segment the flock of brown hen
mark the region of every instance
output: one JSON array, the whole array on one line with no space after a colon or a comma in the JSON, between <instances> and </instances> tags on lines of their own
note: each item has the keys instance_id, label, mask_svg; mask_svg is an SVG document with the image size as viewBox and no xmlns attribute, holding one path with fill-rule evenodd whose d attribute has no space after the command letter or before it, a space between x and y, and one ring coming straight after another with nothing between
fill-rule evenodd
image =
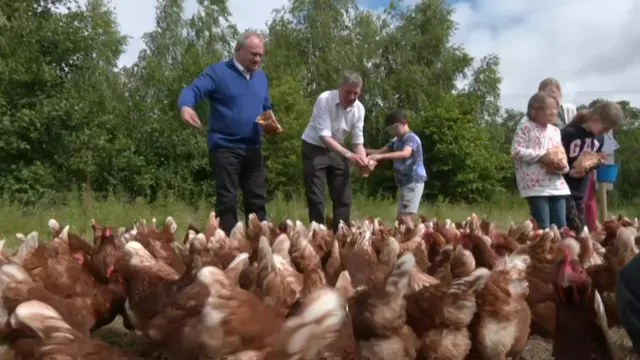
<instances>
[{"instance_id":1,"label":"flock of brown hen","mask_svg":"<svg viewBox=\"0 0 640 360\"><path fill-rule=\"evenodd\" d=\"M538 229L530 219L501 233L488 220L473 215L462 223L423 219L415 228L397 224L390 229L377 218L341 226L335 235L323 225L286 221L277 226L250 216L248 224L239 223L228 236L220 229L214 212L202 232L190 224L182 243L174 241L177 224L170 216L160 229L143 221L132 228L117 230L93 222L93 245L50 219L51 241L40 242L37 232L16 235L22 243L15 254L0 253L0 315L4 325L0 359L268 359L272 360L353 359L386 360L419 359L461 360L466 359L519 359L531 333L552 339L554 359L623 359L630 355L611 340L610 326L619 325L615 296L617 272L637 253L637 223L622 217L605 222L600 231L577 234L562 228ZM118 315L137 340L134 349L120 349L91 337L92 332L111 323Z\"/></svg>"}]
</instances>

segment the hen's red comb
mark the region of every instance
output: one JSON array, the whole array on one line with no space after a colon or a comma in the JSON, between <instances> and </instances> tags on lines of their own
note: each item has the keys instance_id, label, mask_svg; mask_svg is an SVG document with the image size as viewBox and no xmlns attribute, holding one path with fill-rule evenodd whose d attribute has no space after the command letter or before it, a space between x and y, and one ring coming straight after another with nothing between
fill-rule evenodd
<instances>
[{"instance_id":1,"label":"hen's red comb","mask_svg":"<svg viewBox=\"0 0 640 360\"><path fill-rule=\"evenodd\" d=\"M576 232L565 226L560 229L560 233L566 237L571 237L576 236Z\"/></svg>"},{"instance_id":2,"label":"hen's red comb","mask_svg":"<svg viewBox=\"0 0 640 360\"><path fill-rule=\"evenodd\" d=\"M106 226L104 229L103 235L106 237L111 237L112 235L112 231L110 226Z\"/></svg>"}]
</instances>

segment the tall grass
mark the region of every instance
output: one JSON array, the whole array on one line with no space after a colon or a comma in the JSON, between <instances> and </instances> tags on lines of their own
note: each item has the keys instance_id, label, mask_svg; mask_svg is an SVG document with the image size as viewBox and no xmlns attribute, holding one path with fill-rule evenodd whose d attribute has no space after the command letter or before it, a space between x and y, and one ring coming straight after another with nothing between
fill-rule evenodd
<instances>
[{"instance_id":1,"label":"tall grass","mask_svg":"<svg viewBox=\"0 0 640 360\"><path fill-rule=\"evenodd\" d=\"M103 200L88 198L86 194L69 194L67 197L56 196L56 202L44 201L36 206L24 207L19 204L0 200L0 238L6 239L6 246L10 248L15 246L15 234L19 232L26 233L36 230L40 233L48 233L47 221L53 217L63 225L69 225L72 231L86 237L91 234L90 222L92 218L102 224L107 224L115 227L130 226L138 220L156 218L161 222L168 216L172 216L178 224L178 234L190 223L200 227L208 218L208 214L213 208L213 200L203 200L194 205L188 205L168 195L151 204L141 200L125 201L115 195ZM528 211L525 201L517 197L508 196L489 203L467 204L455 204L439 201L432 203L422 203L420 213L436 218L458 220L464 219L472 213L487 216L501 227L507 226L512 221L520 221L528 217ZM379 217L388 222L395 220L397 206L395 200L387 198L372 199L357 197L352 202L352 220L368 216ZM303 196L295 196L288 200L277 198L271 201L267 207L268 217L276 222L286 218L307 222L307 208ZM627 209L610 209L610 214L622 213L631 216L637 216L637 208L633 214ZM331 202L327 199L327 214L331 214Z\"/></svg>"}]
</instances>

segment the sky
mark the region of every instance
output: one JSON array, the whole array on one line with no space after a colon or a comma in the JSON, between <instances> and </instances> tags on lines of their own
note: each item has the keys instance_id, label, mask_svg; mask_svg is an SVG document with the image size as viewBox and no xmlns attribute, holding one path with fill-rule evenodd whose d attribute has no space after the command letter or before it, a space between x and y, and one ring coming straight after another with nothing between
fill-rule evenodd
<instances>
[{"instance_id":1,"label":"sky","mask_svg":"<svg viewBox=\"0 0 640 360\"><path fill-rule=\"evenodd\" d=\"M640 14L640 1L632 0L450 0L454 10L454 19L460 26L453 39L454 43L463 44L472 56L479 58L489 53L497 53L501 60L500 71L502 79L502 106L521 109L525 108L529 97L537 90L538 82L547 77L555 77L562 84L564 101L577 105L587 103L596 98L631 101L633 106L640 106L640 22L633 22L633 14ZM142 47L141 35L154 28L155 0L113 0L121 30L132 38L126 53L120 61L123 66L133 63ZM288 0L252 0L249 8L246 0L228 0L233 19L241 31L250 28L265 28L266 23L271 17L271 11L286 4ZM374 10L386 6L388 0L362 0L361 5ZM184 0L187 11L195 9L196 0Z\"/></svg>"}]
</instances>

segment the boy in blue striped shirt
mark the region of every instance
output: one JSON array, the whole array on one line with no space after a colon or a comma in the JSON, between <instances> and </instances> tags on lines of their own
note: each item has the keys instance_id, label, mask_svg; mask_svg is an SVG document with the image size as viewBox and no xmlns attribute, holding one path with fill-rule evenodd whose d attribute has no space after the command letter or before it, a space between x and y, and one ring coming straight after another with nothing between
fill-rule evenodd
<instances>
[{"instance_id":1,"label":"boy in blue striped shirt","mask_svg":"<svg viewBox=\"0 0 640 360\"><path fill-rule=\"evenodd\" d=\"M381 160L393 160L393 166L395 174L395 182L399 189L398 194L398 201L397 220L409 226L413 226L412 218L418 211L424 188L424 182L428 179L424 165L422 147L420 139L408 126L407 118L402 110L395 110L387 115L385 122L386 129L394 138L388 145L380 149L367 149L368 159L377 162Z\"/></svg>"}]
</instances>

